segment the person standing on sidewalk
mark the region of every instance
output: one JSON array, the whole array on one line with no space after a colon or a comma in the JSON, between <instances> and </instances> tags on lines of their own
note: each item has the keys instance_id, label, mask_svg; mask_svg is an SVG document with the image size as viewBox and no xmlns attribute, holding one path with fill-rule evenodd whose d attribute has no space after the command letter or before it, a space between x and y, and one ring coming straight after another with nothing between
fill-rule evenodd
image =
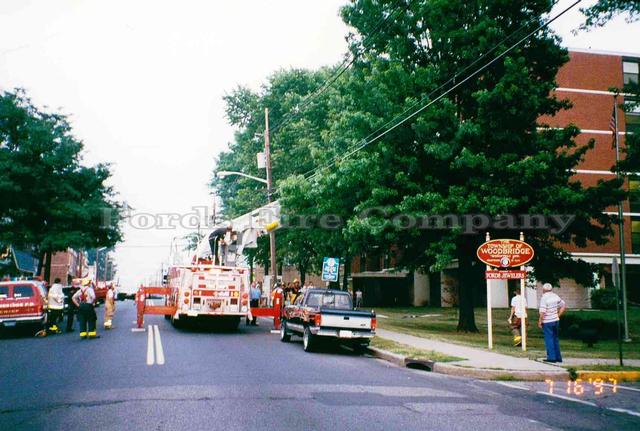
<instances>
[{"instance_id":1,"label":"person standing on sidewalk","mask_svg":"<svg viewBox=\"0 0 640 431\"><path fill-rule=\"evenodd\" d=\"M513 297L511 301L511 312L508 321L513 337L513 345L518 346L522 344L521 323L523 316L527 317L527 306L526 299L523 298L519 290L515 289Z\"/></svg>"},{"instance_id":2,"label":"person standing on sidewalk","mask_svg":"<svg viewBox=\"0 0 640 431\"><path fill-rule=\"evenodd\" d=\"M355 306L356 308L360 308L362 306L363 294L361 290L359 288L355 293Z\"/></svg>"},{"instance_id":3,"label":"person standing on sidewalk","mask_svg":"<svg viewBox=\"0 0 640 431\"><path fill-rule=\"evenodd\" d=\"M80 335L81 339L90 338L97 338L96 325L97 316L95 312L94 303L96 298L94 289L91 285L91 279L85 279L82 283L81 289L77 291L72 298L73 303L78 307L78 318L80 325Z\"/></svg>"},{"instance_id":4,"label":"person standing on sidewalk","mask_svg":"<svg viewBox=\"0 0 640 431\"><path fill-rule=\"evenodd\" d=\"M58 325L62 320L64 308L64 295L62 286L60 283L60 278L55 278L54 283L49 290L47 295L48 305L48 330L52 333L62 333L58 326Z\"/></svg>"},{"instance_id":5,"label":"person standing on sidewalk","mask_svg":"<svg viewBox=\"0 0 640 431\"><path fill-rule=\"evenodd\" d=\"M538 327L542 328L543 332L547 356L546 362L558 363L562 362L562 360L559 343L559 321L566 308L565 302L556 294L552 292L552 285L546 282L543 286L543 295L540 300L539 311L539 316Z\"/></svg>"}]
</instances>

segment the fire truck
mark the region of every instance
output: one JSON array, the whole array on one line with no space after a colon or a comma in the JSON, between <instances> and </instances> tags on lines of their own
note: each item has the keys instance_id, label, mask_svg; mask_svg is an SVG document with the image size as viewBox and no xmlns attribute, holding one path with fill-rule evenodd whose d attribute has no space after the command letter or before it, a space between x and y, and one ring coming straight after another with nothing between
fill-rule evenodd
<instances>
[{"instance_id":1,"label":"fire truck","mask_svg":"<svg viewBox=\"0 0 640 431\"><path fill-rule=\"evenodd\" d=\"M279 204L275 202L231 221L214 227L206 233L196 248L189 264L174 264L168 268L166 287L141 287L137 292L138 314L138 327L142 326L144 314L162 314L177 327L188 321L199 320L216 320L230 329L237 328L240 321L249 315L277 317L279 326L279 311L274 313L273 309L250 309L250 269L246 266L242 253L245 248L256 247L257 238L272 228L277 228L277 222L273 220L279 213ZM166 297L164 305L149 305L147 301L157 295Z\"/></svg>"},{"instance_id":2,"label":"fire truck","mask_svg":"<svg viewBox=\"0 0 640 431\"><path fill-rule=\"evenodd\" d=\"M168 275L168 282L171 293L166 304L176 310L169 317L174 326L179 326L186 321L196 319L216 319L230 328L237 328L241 319L249 314L249 270L244 268L230 267L212 264L204 261L194 265L170 267Z\"/></svg>"}]
</instances>

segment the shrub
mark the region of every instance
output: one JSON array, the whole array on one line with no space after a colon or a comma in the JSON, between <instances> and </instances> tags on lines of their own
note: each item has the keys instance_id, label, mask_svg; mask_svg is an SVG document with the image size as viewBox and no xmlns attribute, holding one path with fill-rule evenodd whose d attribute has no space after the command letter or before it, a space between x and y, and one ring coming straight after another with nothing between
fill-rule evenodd
<instances>
[{"instance_id":1,"label":"shrub","mask_svg":"<svg viewBox=\"0 0 640 431\"><path fill-rule=\"evenodd\" d=\"M595 318L581 317L577 315L568 314L563 316L560 320L560 335L564 338L570 338L583 340L588 336L592 337L595 332L597 340L609 340L617 338L617 325L616 321L599 318Z\"/></svg>"},{"instance_id":2,"label":"shrub","mask_svg":"<svg viewBox=\"0 0 640 431\"><path fill-rule=\"evenodd\" d=\"M610 310L616 308L616 290L612 288L607 289L600 289L592 291L591 300L591 304L593 308L598 309L606 309Z\"/></svg>"}]
</instances>

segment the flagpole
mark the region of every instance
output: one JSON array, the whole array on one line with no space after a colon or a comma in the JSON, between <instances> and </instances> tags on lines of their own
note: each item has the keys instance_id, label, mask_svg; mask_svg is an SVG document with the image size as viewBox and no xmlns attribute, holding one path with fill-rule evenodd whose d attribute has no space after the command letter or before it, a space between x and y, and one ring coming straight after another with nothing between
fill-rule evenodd
<instances>
[{"instance_id":1,"label":"flagpole","mask_svg":"<svg viewBox=\"0 0 640 431\"><path fill-rule=\"evenodd\" d=\"M621 200L618 204L619 232L621 272L622 303L624 326L624 341L627 342L631 341L628 329L627 304L626 283L626 259L624 235L623 203ZM614 138L616 154L616 165L618 166L620 159L620 151L618 131L618 117L617 94L614 94L614 121L615 125L614 130ZM622 178L619 168L617 170L617 175L618 179Z\"/></svg>"}]
</instances>

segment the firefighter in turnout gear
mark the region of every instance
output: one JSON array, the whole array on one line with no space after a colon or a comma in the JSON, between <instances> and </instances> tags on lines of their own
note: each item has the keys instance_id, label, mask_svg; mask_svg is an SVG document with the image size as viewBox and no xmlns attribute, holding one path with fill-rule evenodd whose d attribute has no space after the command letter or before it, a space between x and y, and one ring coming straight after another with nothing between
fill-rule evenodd
<instances>
[{"instance_id":1,"label":"firefighter in turnout gear","mask_svg":"<svg viewBox=\"0 0 640 431\"><path fill-rule=\"evenodd\" d=\"M108 290L106 294L105 303L105 308L104 329L112 329L112 320L114 316L116 307L115 302L115 290L114 286L111 281L108 286Z\"/></svg>"},{"instance_id":2,"label":"firefighter in turnout gear","mask_svg":"<svg viewBox=\"0 0 640 431\"><path fill-rule=\"evenodd\" d=\"M78 308L78 318L80 325L80 336L82 339L89 338L98 338L96 330L96 324L97 318L94 306L95 298L96 300L95 292L92 286L90 279L84 279L81 288L76 292L72 298L72 300Z\"/></svg>"},{"instance_id":3,"label":"firefighter in turnout gear","mask_svg":"<svg viewBox=\"0 0 640 431\"><path fill-rule=\"evenodd\" d=\"M60 283L60 279L56 278L53 285L51 287L48 292L47 298L48 306L48 332L53 333L61 333L58 324L62 321L64 306L64 294Z\"/></svg>"}]
</instances>

